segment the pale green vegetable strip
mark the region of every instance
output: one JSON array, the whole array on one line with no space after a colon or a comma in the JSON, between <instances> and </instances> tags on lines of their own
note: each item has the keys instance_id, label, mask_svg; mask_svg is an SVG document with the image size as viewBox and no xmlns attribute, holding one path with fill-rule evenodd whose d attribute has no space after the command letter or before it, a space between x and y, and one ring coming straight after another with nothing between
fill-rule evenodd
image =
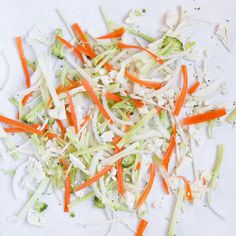
<instances>
[{"instance_id":1,"label":"pale green vegetable strip","mask_svg":"<svg viewBox=\"0 0 236 236\"><path fill-rule=\"evenodd\" d=\"M135 30L131 28L128 28L126 29L128 33L138 36L142 38L151 43L155 41L155 39L154 38L149 36L145 34Z\"/></svg>"},{"instance_id":2,"label":"pale green vegetable strip","mask_svg":"<svg viewBox=\"0 0 236 236\"><path fill-rule=\"evenodd\" d=\"M236 107L227 117L226 119L229 123L233 123L236 122Z\"/></svg>"},{"instance_id":3,"label":"pale green vegetable strip","mask_svg":"<svg viewBox=\"0 0 236 236\"><path fill-rule=\"evenodd\" d=\"M175 232L176 226L178 222L177 218L179 214L181 207L184 197L185 190L183 189L185 188L181 188L179 191L177 198L177 199L174 211L172 217L168 232L168 236L174 236L175 234Z\"/></svg>"},{"instance_id":4,"label":"pale green vegetable strip","mask_svg":"<svg viewBox=\"0 0 236 236\"><path fill-rule=\"evenodd\" d=\"M16 148L16 146L7 138L3 138L3 140L9 151L15 150ZM15 161L19 159L19 155L18 151L11 153L12 156Z\"/></svg>"},{"instance_id":5,"label":"pale green vegetable strip","mask_svg":"<svg viewBox=\"0 0 236 236\"><path fill-rule=\"evenodd\" d=\"M22 210L18 213L16 217L16 221L18 221L24 218L29 210L30 210L31 206L32 208L33 206L40 196L45 190L50 180L48 177L45 177L44 180L42 180L37 189L34 193L32 197L30 199L26 204Z\"/></svg>"},{"instance_id":6,"label":"pale green vegetable strip","mask_svg":"<svg viewBox=\"0 0 236 236\"><path fill-rule=\"evenodd\" d=\"M76 199L76 200L70 203L69 206L71 208L76 206L81 203L90 199L95 196L95 195L94 191L92 191L90 192L84 196Z\"/></svg>"},{"instance_id":7,"label":"pale green vegetable strip","mask_svg":"<svg viewBox=\"0 0 236 236\"><path fill-rule=\"evenodd\" d=\"M135 134L142 128L145 123L146 123L155 115L156 111L154 110L151 111L141 119L140 120L140 121L131 128L124 136L117 145L120 148L124 146L125 144L129 143L129 142L134 134Z\"/></svg>"},{"instance_id":8,"label":"pale green vegetable strip","mask_svg":"<svg viewBox=\"0 0 236 236\"><path fill-rule=\"evenodd\" d=\"M216 162L213 170L212 173L211 182L210 180L209 186L210 192L208 194L208 204L210 201L210 195L213 190L214 190L216 182L216 180L219 175L220 168L222 163L223 157L224 146L223 144L219 144L218 147L218 151L217 160Z\"/></svg>"}]
</instances>

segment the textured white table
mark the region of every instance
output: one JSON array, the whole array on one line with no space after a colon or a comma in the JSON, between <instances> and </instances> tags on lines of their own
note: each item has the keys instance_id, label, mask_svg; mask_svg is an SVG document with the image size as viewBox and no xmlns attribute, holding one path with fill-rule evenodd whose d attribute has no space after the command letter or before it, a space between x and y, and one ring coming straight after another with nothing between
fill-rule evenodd
<instances>
[{"instance_id":1,"label":"textured white table","mask_svg":"<svg viewBox=\"0 0 236 236\"><path fill-rule=\"evenodd\" d=\"M160 27L162 18L165 12L179 5L186 6L193 14L213 23L212 25L206 24L202 26L198 32L193 32L193 38L199 41L201 45L206 46L210 49L209 61L209 75L211 79L220 78L227 81L228 97L235 100L236 96L236 80L235 76L236 64L236 46L235 41L236 35L234 31L232 38L233 43L231 53L227 52L216 38L211 39L215 24L222 22L226 19L230 20L234 30L236 26L236 0L185 0L175 1L167 0L163 1L153 0L89 0L85 1L79 0L33 0L10 0L6 1L2 0L0 10L0 49L4 49L11 64L10 80L4 92L0 92L0 112L11 112L10 106L6 101L7 97L14 94L22 85L23 77L21 67L13 39L17 35L25 35L32 25L37 24L44 32L50 32L57 27L63 27L62 23L55 12L55 8L60 8L72 23L77 21L86 29L93 29L97 32L105 32L104 24L98 8L101 4L105 6L110 16L116 21L121 21L129 8L147 8L148 12L142 19L141 27L146 32L156 36ZM225 142L225 154L217 190L217 206L225 212L227 219L223 220L217 217L207 208L200 203L193 207L188 207L186 212L180 216L176 234L183 236L235 235L236 221L236 150L235 145L236 129L232 130L229 126L215 129L215 141L211 141L204 145L203 152L199 153L200 159L211 166L215 157L211 152L215 143ZM22 222L16 225L9 222L6 217L13 215L23 206L24 200L15 200L11 188L11 179L0 173L0 180L1 191L0 198L0 236L55 235L71 235L96 236L105 235L108 225L95 225L84 227L78 224L88 220L105 219L104 213L92 207L88 204L81 204L76 211L76 217L72 218L63 213L63 209L54 197L48 198L49 206L47 213L50 225L42 230ZM170 197L161 198L163 194L160 184L156 183L151 199L157 202L158 208L154 209L150 208L150 212L147 218L150 223L144 235L166 235L166 230L168 223L167 218L173 205ZM122 224L116 224L113 235L133 235ZM0 84L5 75L5 65L0 57ZM13 162L5 162L1 159L0 166L6 166L13 165ZM200 10L193 9L200 7Z\"/></svg>"}]
</instances>

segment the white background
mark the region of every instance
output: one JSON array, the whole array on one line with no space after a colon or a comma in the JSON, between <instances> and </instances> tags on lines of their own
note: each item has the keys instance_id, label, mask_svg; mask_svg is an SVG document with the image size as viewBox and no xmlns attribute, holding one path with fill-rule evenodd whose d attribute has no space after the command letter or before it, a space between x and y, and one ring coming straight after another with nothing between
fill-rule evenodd
<instances>
[{"instance_id":1,"label":"white background","mask_svg":"<svg viewBox=\"0 0 236 236\"><path fill-rule=\"evenodd\" d=\"M155 37L159 32L163 15L169 10L181 5L189 9L192 15L211 23L201 25L192 35L201 45L210 48L208 68L210 80L218 78L227 81L228 97L232 100L236 100L236 80L235 76L236 64L236 46L235 42L236 16L236 0L187 0L183 1L159 0L114 0L110 1L94 0L50 0L0 0L0 49L4 49L11 66L10 79L6 88L0 95L0 113L11 114L10 106L7 102L7 98L21 88L23 83L23 75L14 40L15 36L20 35L24 36L32 25L36 24L46 33L52 32L56 27L64 27L56 13L55 8L61 9L67 17L71 23L78 22L85 29L92 29L100 35L106 32L102 18L97 6L104 5L113 21L121 22L130 8L145 8L149 11L142 19L141 27L143 31ZM216 217L208 208L204 207L204 203L200 203L195 206L188 206L186 212L180 216L176 234L183 236L235 235L236 227L236 148L236 132L229 126L215 129L215 139L204 144L202 150L198 157L212 168L214 157L214 144L225 142L225 154L218 185L216 190L217 196L216 204L227 216L226 221ZM71 218L63 212L63 207L58 205L57 200L52 197L46 200L50 203L47 213L49 224L47 228L39 229L22 222L16 225L9 222L7 218L17 212L25 201L16 201L11 190L11 179L0 173L0 236L53 235L105 235L108 229L106 225L84 227L78 224L89 220L106 219L101 211L95 209L88 204L81 204L76 211L76 218ZM150 208L150 212L147 218L150 223L144 235L166 235L169 214L173 206L171 197L162 198L163 192L160 184L156 182L150 203L155 201L158 206L157 210ZM216 24L222 22L227 19L231 22L233 29L231 53L229 53L215 37L211 38ZM117 224L113 235L133 235L123 225ZM5 75L5 64L0 58L0 85ZM1 166L9 165L8 161L1 160ZM136 221L133 216L134 228ZM194 10L200 6L200 10Z\"/></svg>"}]
</instances>

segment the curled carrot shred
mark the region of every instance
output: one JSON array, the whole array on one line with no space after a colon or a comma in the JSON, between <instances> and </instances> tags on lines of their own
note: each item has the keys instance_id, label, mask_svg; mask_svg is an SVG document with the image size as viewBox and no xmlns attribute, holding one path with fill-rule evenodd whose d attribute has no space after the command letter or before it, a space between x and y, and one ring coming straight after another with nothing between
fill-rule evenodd
<instances>
[{"instance_id":1,"label":"curled carrot shred","mask_svg":"<svg viewBox=\"0 0 236 236\"><path fill-rule=\"evenodd\" d=\"M164 65L164 61L152 52L149 50L145 48L140 46L132 45L125 44L121 42L118 42L117 44L119 48L124 49L136 49L147 52L147 53L155 59L158 63L162 65L163 63Z\"/></svg>"},{"instance_id":2,"label":"curled carrot shred","mask_svg":"<svg viewBox=\"0 0 236 236\"><path fill-rule=\"evenodd\" d=\"M137 209L139 209L143 204L147 198L150 192L154 182L155 174L155 164L153 163L151 163L149 168L150 172L150 176L149 181L145 189L137 201L135 207Z\"/></svg>"},{"instance_id":3,"label":"curled carrot shred","mask_svg":"<svg viewBox=\"0 0 236 236\"><path fill-rule=\"evenodd\" d=\"M144 81L139 79L133 75L126 69L125 72L126 77L131 81L134 83L136 83L145 87L155 89L161 89L159 88L163 87L163 83L155 82L148 81Z\"/></svg>"},{"instance_id":4,"label":"curled carrot shred","mask_svg":"<svg viewBox=\"0 0 236 236\"><path fill-rule=\"evenodd\" d=\"M125 33L125 29L123 27L118 29L117 29L112 32L102 36L96 38L99 39L109 39L118 38L123 37L121 36Z\"/></svg>"}]
</instances>

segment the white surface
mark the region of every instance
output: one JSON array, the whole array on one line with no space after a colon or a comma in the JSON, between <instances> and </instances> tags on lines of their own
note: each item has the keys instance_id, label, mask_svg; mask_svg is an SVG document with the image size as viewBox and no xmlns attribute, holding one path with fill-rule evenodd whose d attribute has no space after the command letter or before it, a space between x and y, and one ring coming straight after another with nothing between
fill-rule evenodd
<instances>
[{"instance_id":1,"label":"white surface","mask_svg":"<svg viewBox=\"0 0 236 236\"><path fill-rule=\"evenodd\" d=\"M211 38L215 25L227 19L231 22L234 30L236 26L236 0L195 0L175 1L167 0L163 1L145 0L114 0L110 1L82 0L50 0L10 0L1 2L0 13L0 49L4 49L11 65L10 80L4 92L0 92L0 113L10 113L10 105L5 102L7 98L21 88L23 76L21 67L15 46L14 37L18 35L25 35L34 23L47 33L58 27L63 27L62 23L55 12L55 8L60 8L71 22L78 22L86 29L92 29L99 34L105 33L105 27L98 8L103 3L112 19L116 21L121 21L130 8L148 8L148 13L141 18L143 31L149 33L153 36L157 35L160 28L163 15L169 10L181 4L189 9L193 15L197 15L201 18L211 22L211 24L203 24L196 32L192 32L192 38L204 46L209 44L209 75L210 79L220 78L227 81L227 86L231 99L236 99L236 80L235 76L236 62L236 56L235 31L232 38L233 43L231 53L227 52L219 41L215 37ZM184 236L235 235L236 207L236 170L236 156L235 141L236 129L232 130L230 126L215 129L216 136L215 140L205 144L199 158L203 161L212 164L210 160L214 160L215 156L209 151L214 148L214 143L225 143L225 154L217 189L217 205L226 213L227 219L223 220L217 217L201 203L194 207L188 206L186 212L180 216L176 234ZM108 229L108 225L102 225L82 227L79 223L89 220L98 220L105 219L104 213L95 209L88 204L81 204L76 211L76 218L71 218L63 212L63 207L59 206L55 197L47 198L50 202L47 214L49 221L49 226L42 229L36 228L25 223L13 224L6 218L15 214L23 206L24 200L15 200L10 187L12 180L1 173L0 178L1 193L0 198L0 236L31 235L72 235L99 235L105 235ZM157 209L150 208L150 212L147 218L150 223L144 235L165 235L168 224L167 218L173 205L171 197L165 196L162 200L163 193L160 183L156 182L150 203L154 201L157 203ZM116 224L113 234L134 235L121 224ZM5 75L5 65L0 58L0 84ZM201 10L193 10L199 6ZM135 216L133 220L136 229ZM2 165L8 165L2 161Z\"/></svg>"}]
</instances>

